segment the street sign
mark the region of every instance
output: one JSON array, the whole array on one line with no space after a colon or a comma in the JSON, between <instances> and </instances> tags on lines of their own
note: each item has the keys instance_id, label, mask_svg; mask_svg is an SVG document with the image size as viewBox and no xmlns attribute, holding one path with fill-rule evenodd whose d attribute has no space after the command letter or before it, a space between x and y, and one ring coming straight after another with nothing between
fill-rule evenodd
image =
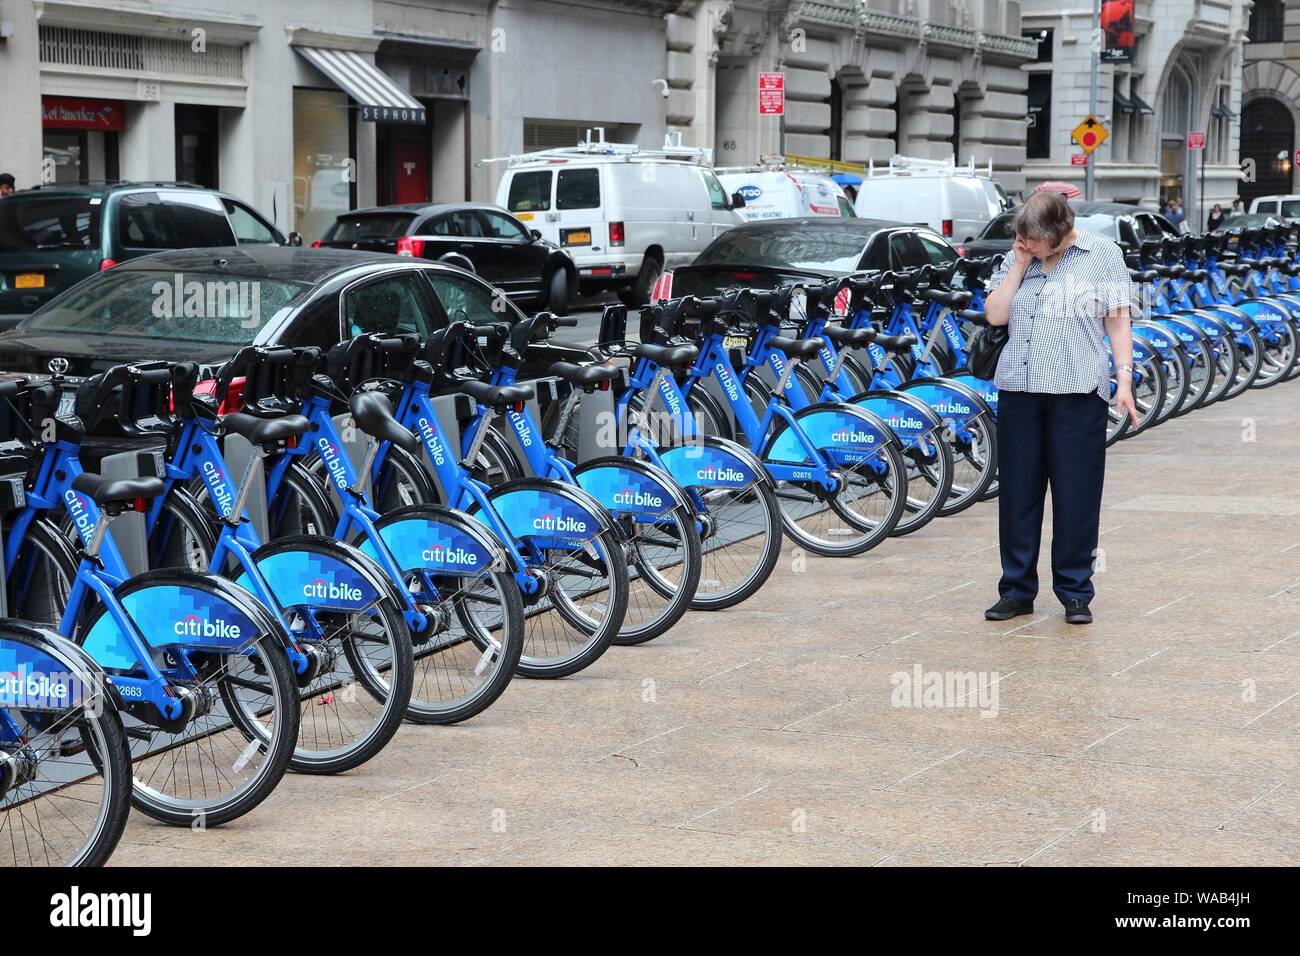
<instances>
[{"instance_id":1,"label":"street sign","mask_svg":"<svg viewBox=\"0 0 1300 956\"><path fill-rule=\"evenodd\" d=\"M1206 133L1202 131L1189 131L1187 134L1187 148L1190 150L1197 150L1204 149L1206 141Z\"/></svg>"},{"instance_id":2,"label":"street sign","mask_svg":"<svg viewBox=\"0 0 1300 956\"><path fill-rule=\"evenodd\" d=\"M1077 153L1071 155L1071 166L1087 166L1089 162L1089 153Z\"/></svg>"},{"instance_id":3,"label":"street sign","mask_svg":"<svg viewBox=\"0 0 1300 956\"><path fill-rule=\"evenodd\" d=\"M1081 147L1086 153L1090 154L1102 144L1109 136L1107 129L1095 115L1088 115L1072 130L1072 141Z\"/></svg>"},{"instance_id":4,"label":"street sign","mask_svg":"<svg viewBox=\"0 0 1300 956\"><path fill-rule=\"evenodd\" d=\"M785 111L785 75L781 72L760 72L758 76L758 102L760 115L783 115Z\"/></svg>"}]
</instances>

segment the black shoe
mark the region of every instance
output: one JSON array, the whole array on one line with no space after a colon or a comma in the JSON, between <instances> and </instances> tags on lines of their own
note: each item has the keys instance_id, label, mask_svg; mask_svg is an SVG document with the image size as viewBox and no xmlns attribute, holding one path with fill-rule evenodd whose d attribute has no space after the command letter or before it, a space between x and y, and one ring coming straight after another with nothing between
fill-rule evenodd
<instances>
[{"instance_id":1,"label":"black shoe","mask_svg":"<svg viewBox=\"0 0 1300 956\"><path fill-rule=\"evenodd\" d=\"M991 621L1005 621L1021 615L1028 615L1033 613L1033 605L1022 603L1010 598L1005 597L1000 599L997 603L985 611L985 619Z\"/></svg>"},{"instance_id":2,"label":"black shoe","mask_svg":"<svg viewBox=\"0 0 1300 956\"><path fill-rule=\"evenodd\" d=\"M1071 599L1065 606L1065 621L1070 624L1090 624L1094 620L1087 603L1080 599Z\"/></svg>"}]
</instances>

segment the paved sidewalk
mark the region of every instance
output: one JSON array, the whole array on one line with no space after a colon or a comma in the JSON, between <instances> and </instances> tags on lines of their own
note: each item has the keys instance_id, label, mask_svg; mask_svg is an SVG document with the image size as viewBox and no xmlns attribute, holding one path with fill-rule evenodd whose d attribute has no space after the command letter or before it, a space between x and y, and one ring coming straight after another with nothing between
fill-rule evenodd
<instances>
[{"instance_id":1,"label":"paved sidewalk","mask_svg":"<svg viewBox=\"0 0 1300 956\"><path fill-rule=\"evenodd\" d=\"M164 828L136 813L113 863L218 864L1084 864L1300 865L1300 383L1286 383L1169 423L1110 451L1095 625L1070 628L1048 591L1035 617L988 625L980 612L997 597L996 503L984 504L856 559L795 561L789 547L769 584L743 607L715 615L691 614L670 634L639 648L615 648L583 675L557 682L517 681L487 714L455 728L405 727L382 755L357 772L334 778L288 776L265 806L232 826L201 833Z\"/></svg>"}]
</instances>

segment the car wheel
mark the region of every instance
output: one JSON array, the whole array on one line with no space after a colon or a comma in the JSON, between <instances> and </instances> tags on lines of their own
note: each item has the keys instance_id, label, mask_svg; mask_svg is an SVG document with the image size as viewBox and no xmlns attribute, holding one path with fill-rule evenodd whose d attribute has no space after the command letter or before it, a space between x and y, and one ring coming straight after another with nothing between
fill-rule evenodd
<instances>
[{"instance_id":1,"label":"car wheel","mask_svg":"<svg viewBox=\"0 0 1300 956\"><path fill-rule=\"evenodd\" d=\"M640 307L646 305L649 301L650 296L662 272L662 264L651 255L647 255L643 260L641 269L636 279L630 288L619 293L620 299L627 305L633 307Z\"/></svg>"},{"instance_id":2,"label":"car wheel","mask_svg":"<svg viewBox=\"0 0 1300 956\"><path fill-rule=\"evenodd\" d=\"M569 306L569 281L567 272L562 266L552 272L548 283L547 308L554 314L562 316L568 314Z\"/></svg>"}]
</instances>

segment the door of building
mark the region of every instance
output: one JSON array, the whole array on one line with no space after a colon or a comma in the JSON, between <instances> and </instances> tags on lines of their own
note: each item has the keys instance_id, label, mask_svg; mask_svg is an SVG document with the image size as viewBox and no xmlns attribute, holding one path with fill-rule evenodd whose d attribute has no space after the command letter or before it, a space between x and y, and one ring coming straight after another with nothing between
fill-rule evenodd
<instances>
[{"instance_id":1,"label":"door of building","mask_svg":"<svg viewBox=\"0 0 1300 956\"><path fill-rule=\"evenodd\" d=\"M218 173L219 166L218 157L218 107L177 104L175 108L176 180L214 189L219 188Z\"/></svg>"}]
</instances>

